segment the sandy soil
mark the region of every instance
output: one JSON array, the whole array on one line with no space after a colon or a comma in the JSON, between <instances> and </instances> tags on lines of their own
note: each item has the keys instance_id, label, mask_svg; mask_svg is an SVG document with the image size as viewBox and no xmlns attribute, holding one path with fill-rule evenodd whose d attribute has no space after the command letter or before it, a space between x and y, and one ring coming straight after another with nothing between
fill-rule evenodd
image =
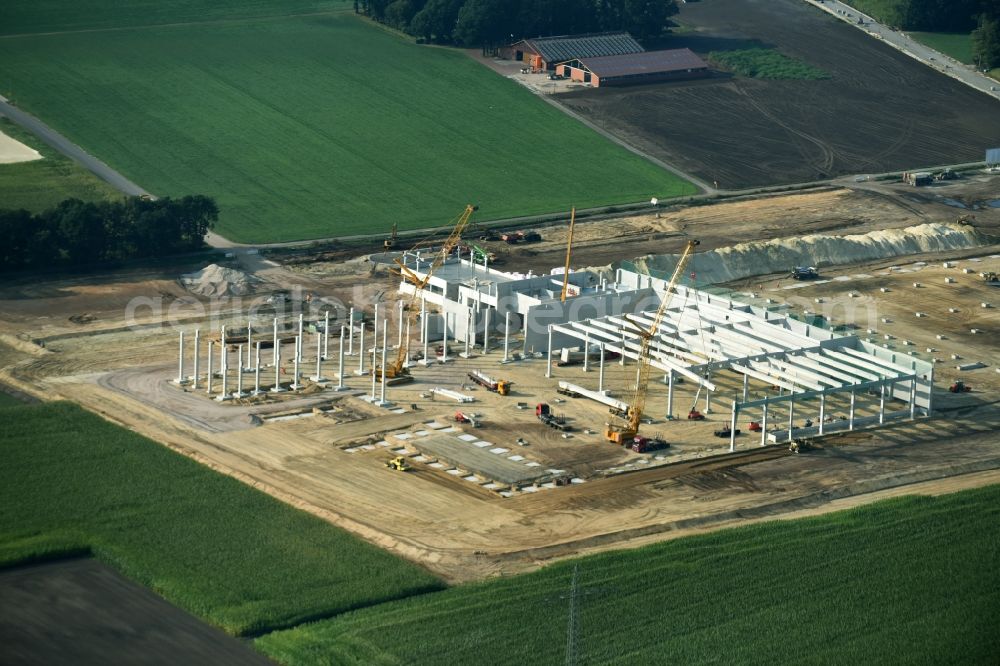
<instances>
[{"instance_id":1,"label":"sandy soil","mask_svg":"<svg viewBox=\"0 0 1000 666\"><path fill-rule=\"evenodd\" d=\"M758 2L717 0L680 5L679 21L690 31L665 39L660 48L689 47L704 58L712 51L770 46L825 70L831 78L817 81L747 79L722 75L703 81L577 91L554 95L555 99L616 136L658 158L723 189L818 180L846 174L873 173L982 160L984 146L1000 144L1000 126L995 122L1000 106L997 101L923 65L861 31L796 0Z\"/></svg>"},{"instance_id":2,"label":"sandy soil","mask_svg":"<svg viewBox=\"0 0 1000 666\"><path fill-rule=\"evenodd\" d=\"M975 309L995 291L961 268L1000 270L984 250L946 270L939 256L923 267L904 259L830 272L830 281L790 290L776 278L736 286L803 309L828 305L840 319L852 310L873 318L879 336L890 330L899 349L939 357L938 417L827 438L819 450L796 456L779 446L760 447L757 437L739 437L734 455L722 455L728 444L711 435L725 415L719 410L703 423L665 420L665 386L652 385L648 402L654 430L667 435L674 445L658 459L608 446L597 433L607 419L606 408L586 400L564 400L554 391L559 378L596 388L597 373L578 367L555 368L555 378L546 380L541 359L500 366L499 340L486 355L415 370L416 383L390 389L389 398L404 411L395 415L361 401L371 381L353 374L358 357L347 360L349 394L328 391L260 403L220 403L170 384L176 364L177 333L157 326L154 312L138 328L124 328L123 308L134 298L169 294L186 315L185 326L207 328L209 315L196 312L207 303L187 299L168 271L6 284L0 296L0 379L38 397L66 398L422 564L453 582L529 570L555 558L801 511L821 511L912 484L931 483L927 491L962 485L945 479L966 475L970 483L988 483L996 477L978 474L1000 467L1000 410L991 397L1000 387L997 309ZM820 229L864 230L954 218L961 212L935 199L942 194L971 204L987 194L991 184L971 179L949 189L913 191L873 185L866 191L834 190L668 211L646 217L589 223L580 227L577 262L598 263L623 246L608 247L605 238L618 234L640 246L660 232L665 246L694 231L713 244ZM586 482L508 497L419 462L408 475L390 471L382 463L393 454L385 447L347 451L404 432L426 429L429 421L452 425L457 408L479 413L484 426L462 430ZM389 278L358 261L283 267L254 256L238 258L266 282L261 290L303 287L322 299L335 299L369 309L376 301L393 311L393 289ZM466 371L477 368L516 382L514 395L506 397L466 388L478 401L467 406L428 397L430 387L462 388ZM548 402L576 428L570 439L538 423L531 409L517 409L517 402ZM542 244L512 251L509 261L560 255L558 229L553 227ZM987 361L987 369L958 373L949 354ZM606 374L607 388L621 387L633 368L610 365ZM282 421L266 421L267 416L319 407L331 412ZM958 375L974 386L972 393L951 396L943 388ZM737 377L718 376L719 396L730 395L741 385ZM682 384L674 409L684 414L695 394ZM996 223L994 211L976 210L977 223L991 230ZM240 321L231 302L221 309L235 324ZM858 413L871 413L875 403L861 399ZM92 321L69 320L80 313L93 313ZM912 316L918 309L930 313L926 320ZM831 400L830 411L847 409Z\"/></svg>"},{"instance_id":3,"label":"sandy soil","mask_svg":"<svg viewBox=\"0 0 1000 666\"><path fill-rule=\"evenodd\" d=\"M38 160L43 158L40 153L7 135L0 131L0 164L10 164Z\"/></svg>"}]
</instances>

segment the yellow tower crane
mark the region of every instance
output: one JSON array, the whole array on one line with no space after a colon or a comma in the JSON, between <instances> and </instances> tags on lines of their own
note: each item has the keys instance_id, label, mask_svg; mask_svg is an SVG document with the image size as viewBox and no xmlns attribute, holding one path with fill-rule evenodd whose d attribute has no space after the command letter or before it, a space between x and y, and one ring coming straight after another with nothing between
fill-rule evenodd
<instances>
[{"instance_id":1,"label":"yellow tower crane","mask_svg":"<svg viewBox=\"0 0 1000 666\"><path fill-rule=\"evenodd\" d=\"M568 278L570 271L570 265L573 237L575 222L575 206L571 210L571 220L568 233L568 238L565 265L564 276L560 300L564 303L567 297L568 285Z\"/></svg>"},{"instance_id":2,"label":"yellow tower crane","mask_svg":"<svg viewBox=\"0 0 1000 666\"><path fill-rule=\"evenodd\" d=\"M415 287L407 305L407 323L412 323L416 316L415 304L419 301L433 274L447 260L461 240L461 236L468 224L472 213L477 210L478 206L468 205L456 221L450 234L422 276L405 266L399 258L395 260L400 270L401 277ZM406 357L408 345L405 343L399 347L396 359L386 367L386 378L379 378L383 380L400 378L409 374L406 364ZM376 377L381 374L380 369L375 369Z\"/></svg>"},{"instance_id":3,"label":"yellow tower crane","mask_svg":"<svg viewBox=\"0 0 1000 666\"><path fill-rule=\"evenodd\" d=\"M625 317L640 340L640 348L637 359L638 364L636 384L622 424L608 424L605 431L605 437L610 442L621 445L630 444L637 435L645 403L651 366L649 350L652 341L657 334L661 322L675 292L676 285L692 255L694 249L701 243L696 240L689 240L681 256L667 285L664 295L649 327L644 328L632 323L629 317Z\"/></svg>"}]
</instances>

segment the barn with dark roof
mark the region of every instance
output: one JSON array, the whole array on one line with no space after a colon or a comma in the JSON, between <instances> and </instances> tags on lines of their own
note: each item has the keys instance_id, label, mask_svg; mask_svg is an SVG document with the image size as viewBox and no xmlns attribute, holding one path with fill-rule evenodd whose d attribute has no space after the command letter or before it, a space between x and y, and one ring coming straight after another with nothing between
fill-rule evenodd
<instances>
[{"instance_id":1,"label":"barn with dark roof","mask_svg":"<svg viewBox=\"0 0 1000 666\"><path fill-rule=\"evenodd\" d=\"M558 63L581 58L596 58L641 53L645 50L627 31L589 34L543 37L522 40L501 49L501 57L527 63L534 71L553 70Z\"/></svg>"},{"instance_id":2,"label":"barn with dark roof","mask_svg":"<svg viewBox=\"0 0 1000 666\"><path fill-rule=\"evenodd\" d=\"M687 48L671 50L654 51L599 57L577 57L558 64L555 68L556 73L572 80L590 84L595 87L630 85L706 77L710 74L708 64Z\"/></svg>"}]
</instances>

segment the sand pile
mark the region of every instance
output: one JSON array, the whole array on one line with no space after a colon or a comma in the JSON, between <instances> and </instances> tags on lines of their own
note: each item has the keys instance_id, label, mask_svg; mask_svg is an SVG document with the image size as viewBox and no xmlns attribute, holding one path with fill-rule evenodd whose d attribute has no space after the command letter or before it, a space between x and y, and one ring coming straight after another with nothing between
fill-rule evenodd
<instances>
[{"instance_id":1,"label":"sand pile","mask_svg":"<svg viewBox=\"0 0 1000 666\"><path fill-rule=\"evenodd\" d=\"M718 284L753 276L787 272L796 266L814 266L818 268L924 253L977 247L996 242L969 226L956 223L930 223L899 229L883 230L848 236L811 235L798 238L743 243L694 255L687 270L696 273L698 284ZM680 255L647 255L633 260L639 272L651 271L655 275L669 275L673 270Z\"/></svg>"},{"instance_id":2,"label":"sand pile","mask_svg":"<svg viewBox=\"0 0 1000 666\"><path fill-rule=\"evenodd\" d=\"M235 269L222 267L216 264L212 264L197 272L182 275L180 282L188 290L198 295L211 298L246 295L252 291L253 283L257 280L246 273Z\"/></svg>"}]
</instances>

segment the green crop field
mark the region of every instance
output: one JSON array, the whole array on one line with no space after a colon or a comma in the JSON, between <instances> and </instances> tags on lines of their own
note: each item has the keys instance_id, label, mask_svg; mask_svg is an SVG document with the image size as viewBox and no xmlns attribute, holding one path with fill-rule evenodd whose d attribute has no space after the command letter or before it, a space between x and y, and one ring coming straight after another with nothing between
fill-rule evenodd
<instances>
[{"instance_id":1,"label":"green crop field","mask_svg":"<svg viewBox=\"0 0 1000 666\"><path fill-rule=\"evenodd\" d=\"M257 639L256 647L287 666L372 663L459 664L469 663L538 664L565 663L572 571L578 565L576 662L582 664L718 663L903 664L993 664L1000 655L1000 503L1000 485L939 497L907 497L809 519L766 523L560 563L531 574L464 586L382 605Z\"/></svg>"},{"instance_id":2,"label":"green crop field","mask_svg":"<svg viewBox=\"0 0 1000 666\"><path fill-rule=\"evenodd\" d=\"M0 208L13 209L25 209L37 213L54 206L64 199L75 198L87 201L96 201L122 196L116 190L70 160L57 153L33 136L3 117L0 117L0 131L40 152L44 159L27 162L0 165Z\"/></svg>"},{"instance_id":3,"label":"green crop field","mask_svg":"<svg viewBox=\"0 0 1000 666\"><path fill-rule=\"evenodd\" d=\"M927 46L966 64L973 64L972 40L970 33L941 33L919 32L908 32L909 36Z\"/></svg>"},{"instance_id":4,"label":"green crop field","mask_svg":"<svg viewBox=\"0 0 1000 666\"><path fill-rule=\"evenodd\" d=\"M178 605L234 634L255 633L443 587L435 577L326 523L120 427L111 424L67 402L30 406L0 407L0 547L0 566L87 551Z\"/></svg>"},{"instance_id":5,"label":"green crop field","mask_svg":"<svg viewBox=\"0 0 1000 666\"><path fill-rule=\"evenodd\" d=\"M691 194L696 188L593 132L517 85L454 50L419 46L344 12L310 16L259 18L167 26L0 38L0 91L153 193L174 196L197 193L215 197L222 212L218 232L233 240L253 243L386 232L394 221L404 230L447 224L470 202L481 206L476 219L484 220ZM87 20L74 10L70 23ZM34 25L23 16L18 25ZM189 0L178 10L198 4ZM47 26L54 18L37 20Z\"/></svg>"},{"instance_id":6,"label":"green crop field","mask_svg":"<svg viewBox=\"0 0 1000 666\"><path fill-rule=\"evenodd\" d=\"M709 53L709 59L723 67L745 77L768 79L794 79L813 80L830 78L826 72L805 62L785 55L773 49L756 48L728 51L716 51Z\"/></svg>"}]
</instances>

